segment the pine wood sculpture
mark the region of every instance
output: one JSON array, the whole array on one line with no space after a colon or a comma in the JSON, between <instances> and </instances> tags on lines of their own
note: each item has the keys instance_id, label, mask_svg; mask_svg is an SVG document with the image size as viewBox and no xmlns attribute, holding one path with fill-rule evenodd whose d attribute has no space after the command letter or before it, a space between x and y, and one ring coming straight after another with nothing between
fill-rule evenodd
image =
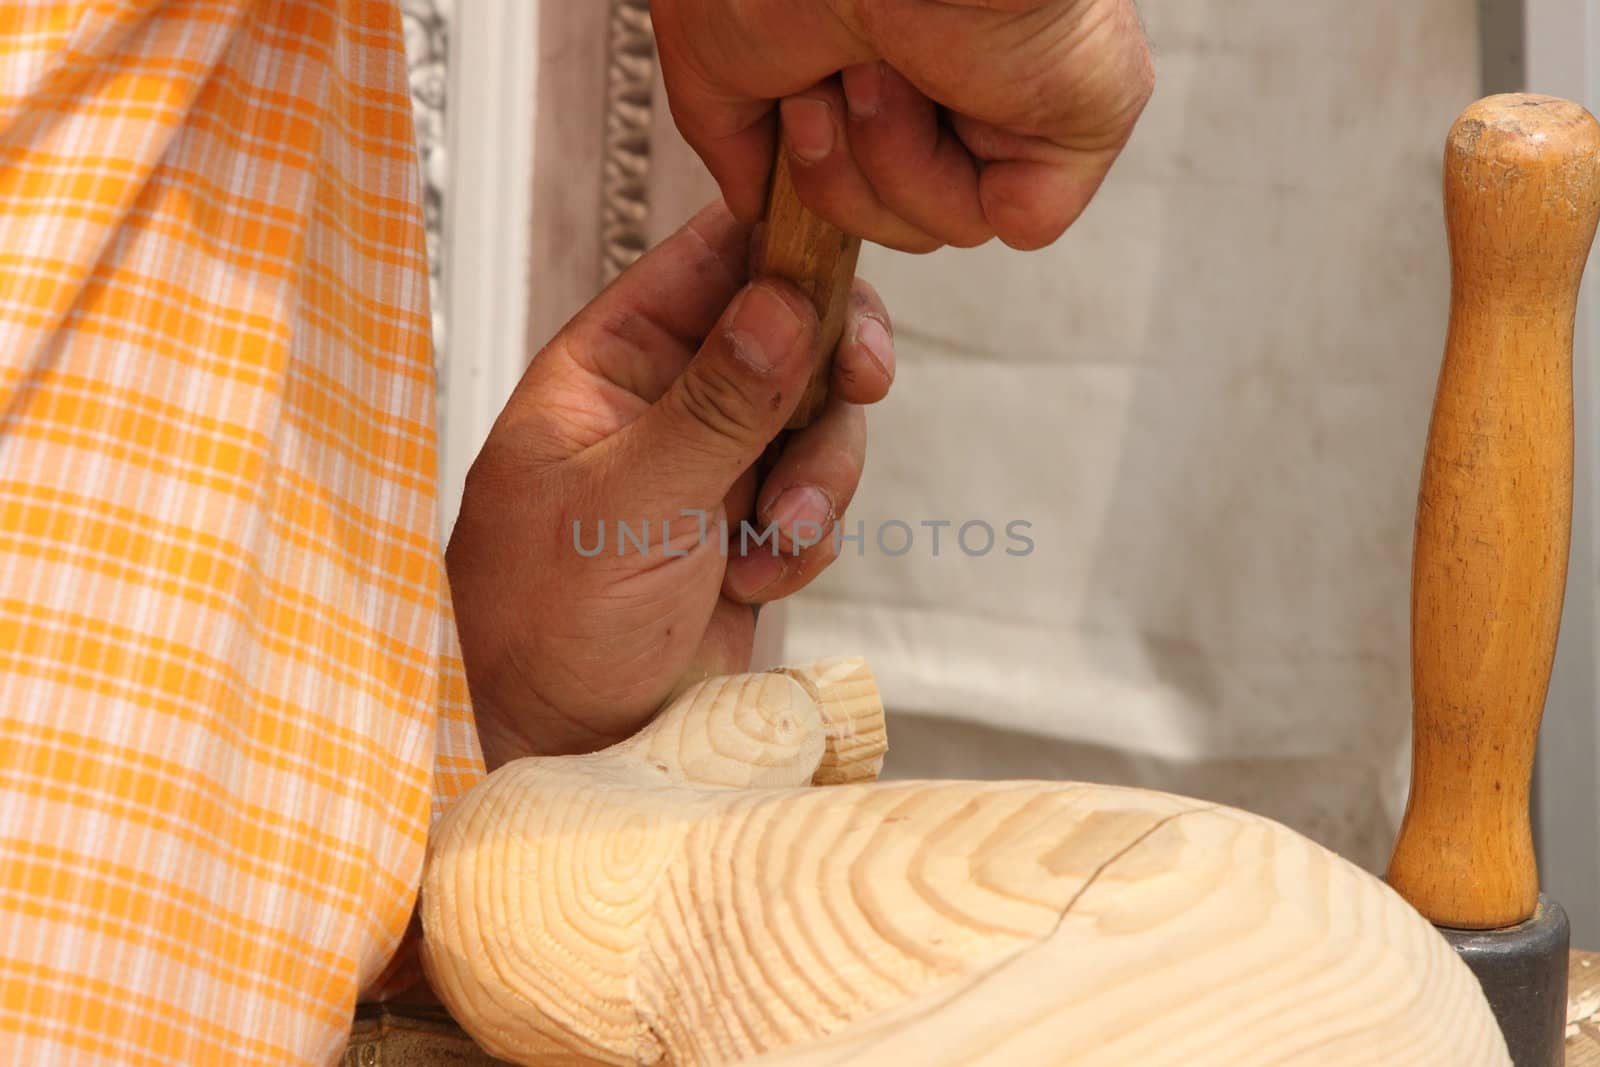
<instances>
[{"instance_id":1,"label":"pine wood sculpture","mask_svg":"<svg viewBox=\"0 0 1600 1067\"><path fill-rule=\"evenodd\" d=\"M1473 978L1431 926L1376 879L1277 824L1237 811L1141 790L1066 783L873 782L885 747L877 690L860 660L835 660L797 670L711 679L686 692L631 741L591 756L527 759L504 766L462 800L436 827L423 885L424 960L434 987L456 1018L492 1053L519 1064L810 1065L1288 1064L1505 1065L1503 1040Z\"/></svg>"}]
</instances>

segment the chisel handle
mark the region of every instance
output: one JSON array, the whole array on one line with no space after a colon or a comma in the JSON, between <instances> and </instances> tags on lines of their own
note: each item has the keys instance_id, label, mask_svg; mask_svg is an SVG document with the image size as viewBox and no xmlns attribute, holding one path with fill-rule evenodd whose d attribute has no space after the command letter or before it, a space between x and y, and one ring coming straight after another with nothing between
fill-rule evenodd
<instances>
[{"instance_id":1,"label":"chisel handle","mask_svg":"<svg viewBox=\"0 0 1600 1067\"><path fill-rule=\"evenodd\" d=\"M813 213L801 202L793 184L786 150L779 146L767 204L765 229L757 255L754 274L779 276L797 285L813 302L821 324L810 382L798 407L787 424L789 428L802 428L815 419L826 404L834 349L841 336L861 242Z\"/></svg>"},{"instance_id":2,"label":"chisel handle","mask_svg":"<svg viewBox=\"0 0 1600 1067\"><path fill-rule=\"evenodd\" d=\"M1387 874L1389 883L1437 926L1485 930L1515 924L1533 915L1539 890L1529 817L1529 796L1537 737L1559 629L1570 538L1573 451L1572 340L1579 285L1600 212L1600 124L1576 103L1548 97L1509 93L1480 100L1461 114L1448 135L1444 161L1444 195L1452 277L1449 327L1428 437L1417 510L1412 579L1411 649L1414 728L1411 793Z\"/></svg>"}]
</instances>

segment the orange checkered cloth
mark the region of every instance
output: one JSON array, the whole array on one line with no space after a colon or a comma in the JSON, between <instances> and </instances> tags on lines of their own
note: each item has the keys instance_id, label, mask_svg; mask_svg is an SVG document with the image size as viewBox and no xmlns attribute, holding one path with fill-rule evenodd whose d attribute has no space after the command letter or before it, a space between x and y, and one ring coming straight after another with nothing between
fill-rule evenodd
<instances>
[{"instance_id":1,"label":"orange checkered cloth","mask_svg":"<svg viewBox=\"0 0 1600 1067\"><path fill-rule=\"evenodd\" d=\"M413 904L430 814L481 774L436 535L434 402L419 184L398 12L391 3L345 0L40 0L0 4L0 1063L326 1063L339 1058L358 993L381 975L402 939Z\"/></svg>"}]
</instances>

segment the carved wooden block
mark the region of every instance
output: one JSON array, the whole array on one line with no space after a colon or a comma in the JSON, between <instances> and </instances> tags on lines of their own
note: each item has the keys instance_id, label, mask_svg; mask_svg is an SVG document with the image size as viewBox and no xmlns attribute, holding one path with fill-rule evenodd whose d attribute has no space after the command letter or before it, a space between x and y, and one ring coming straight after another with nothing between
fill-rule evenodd
<instances>
[{"instance_id":1,"label":"carved wooden block","mask_svg":"<svg viewBox=\"0 0 1600 1067\"><path fill-rule=\"evenodd\" d=\"M781 673L712 678L688 691L631 741L591 756L520 760L496 771L436 827L423 884L424 961L435 989L456 1018L492 1053L519 1064L878 1064L1291 1064L1504 1065L1505 1046L1475 981L1434 929L1378 880L1284 827L1242 812L1148 791L1069 783L868 782L883 755L882 711L865 665L852 659Z\"/></svg>"}]
</instances>

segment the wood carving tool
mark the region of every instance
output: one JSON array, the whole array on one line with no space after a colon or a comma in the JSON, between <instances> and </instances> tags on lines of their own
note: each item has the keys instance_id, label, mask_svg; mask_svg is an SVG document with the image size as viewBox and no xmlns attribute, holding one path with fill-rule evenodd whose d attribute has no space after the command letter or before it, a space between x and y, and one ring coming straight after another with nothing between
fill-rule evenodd
<instances>
[{"instance_id":1,"label":"wood carving tool","mask_svg":"<svg viewBox=\"0 0 1600 1067\"><path fill-rule=\"evenodd\" d=\"M765 228L753 274L778 276L795 284L811 299L821 323L811 379L801 401L787 425L791 429L803 428L818 416L826 403L834 349L842 333L861 243L860 238L848 234L819 217L801 202L793 184L787 154L779 145L767 205Z\"/></svg>"},{"instance_id":2,"label":"wood carving tool","mask_svg":"<svg viewBox=\"0 0 1600 1067\"><path fill-rule=\"evenodd\" d=\"M1567 920L1559 905L1539 893L1528 801L1537 737L1557 640L1568 559L1573 476L1572 343L1579 284L1600 213L1600 125L1579 105L1549 97L1511 94L1488 97L1465 110L1450 131L1445 148L1444 195L1452 274L1450 321L1422 472L1413 560L1411 653L1414 727L1411 793L1386 878L1395 889L1441 929L1481 980L1518 1067L1562 1063L1568 938Z\"/></svg>"}]
</instances>

